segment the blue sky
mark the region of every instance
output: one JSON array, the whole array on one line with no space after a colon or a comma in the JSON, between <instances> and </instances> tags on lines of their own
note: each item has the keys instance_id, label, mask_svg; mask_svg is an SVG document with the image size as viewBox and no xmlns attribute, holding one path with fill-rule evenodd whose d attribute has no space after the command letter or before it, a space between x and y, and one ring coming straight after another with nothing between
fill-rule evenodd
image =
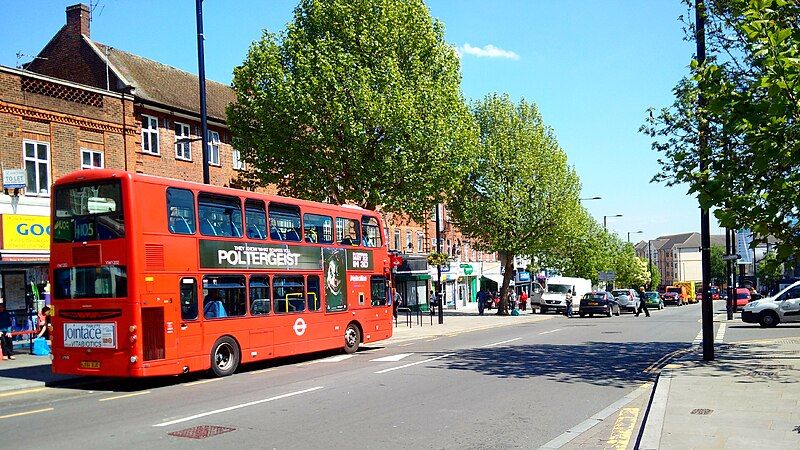
<instances>
[{"instance_id":1,"label":"blue sky","mask_svg":"<svg viewBox=\"0 0 800 450\"><path fill-rule=\"evenodd\" d=\"M463 90L467 99L479 99L491 92L506 92L515 99L523 98L537 103L581 177L584 197L602 196L602 200L586 201L585 206L600 223L605 215L623 214L622 218L608 218L609 227L625 239L628 231L645 231L630 238L650 239L659 235L699 230L699 212L695 198L686 195L686 187L669 187L649 182L658 169L656 153L651 150L648 138L638 132L649 106L662 107L671 103L671 90L686 70L694 49L691 43L684 42L678 16L686 12L680 0L427 0L432 14L446 23L446 40L461 51ZM140 1L101 0L95 9L91 30L93 40L195 73L197 65L194 1ZM204 13L206 72L209 79L229 83L233 67L241 63L251 42L259 38L263 29L280 32L290 19L297 0L204 0ZM0 29L0 64L15 67L18 52L25 54L19 62L28 62L65 23L65 7L77 1L43 0L36 1L4 0ZM714 222L711 233L720 232Z\"/></svg>"}]
</instances>

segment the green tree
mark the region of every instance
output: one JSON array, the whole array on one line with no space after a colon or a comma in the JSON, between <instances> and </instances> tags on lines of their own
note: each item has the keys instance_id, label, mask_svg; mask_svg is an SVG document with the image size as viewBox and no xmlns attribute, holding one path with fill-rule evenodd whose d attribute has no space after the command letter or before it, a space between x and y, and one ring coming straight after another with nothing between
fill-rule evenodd
<instances>
[{"instance_id":1,"label":"green tree","mask_svg":"<svg viewBox=\"0 0 800 450\"><path fill-rule=\"evenodd\" d=\"M661 275L659 270L657 266L653 263L649 263L649 268L651 276L650 277L650 283L648 288L655 291L661 283Z\"/></svg>"},{"instance_id":2,"label":"green tree","mask_svg":"<svg viewBox=\"0 0 800 450\"><path fill-rule=\"evenodd\" d=\"M786 260L800 244L800 223L798 215L800 182L800 73L800 4L797 0L706 0L706 40L709 57L702 66L692 61L692 76L683 80L674 89L676 99L672 106L651 114L643 130L653 138L653 148L662 153L660 173L654 178L670 185L686 184L704 208L713 208L722 226L731 228L750 227L761 241L772 235L782 242L778 249L777 260ZM699 172L698 119L705 116L710 124L708 170ZM697 98L702 91L708 106L702 110L697 109ZM693 26L689 22L687 38L694 40Z\"/></svg>"},{"instance_id":3,"label":"green tree","mask_svg":"<svg viewBox=\"0 0 800 450\"><path fill-rule=\"evenodd\" d=\"M779 261L778 261L774 252L768 252L762 260L758 261L757 272L760 285L766 286L771 289L777 285L779 280L783 277L784 269L784 265Z\"/></svg>"},{"instance_id":4,"label":"green tree","mask_svg":"<svg viewBox=\"0 0 800 450\"><path fill-rule=\"evenodd\" d=\"M506 95L491 94L471 106L479 130L479 140L476 163L455 192L449 205L455 224L463 233L476 241L479 249L500 254L505 270L501 290L503 294L507 291L513 271L513 260L516 255L528 255L539 261L543 260L555 250L569 244L566 237L571 235L572 220L579 209L579 180L573 168L568 165L566 155L559 145L551 129L546 127L536 105L523 100L516 104ZM504 300L498 314L507 314L507 306Z\"/></svg>"},{"instance_id":5,"label":"green tree","mask_svg":"<svg viewBox=\"0 0 800 450\"><path fill-rule=\"evenodd\" d=\"M723 283L726 279L725 273L726 263L723 259L723 255L725 254L725 248L719 245L713 244L711 246L711 278L716 281L717 285Z\"/></svg>"},{"instance_id":6,"label":"green tree","mask_svg":"<svg viewBox=\"0 0 800 450\"><path fill-rule=\"evenodd\" d=\"M234 147L241 151L249 169L250 183L276 185L280 194L331 203L352 203L371 209L379 206L385 211L408 213L420 220L436 202L443 201L469 166L468 150L475 144L474 125L460 91L459 59L453 47L444 40L444 25L433 18L422 0L301 0L284 32L279 35L265 31L261 39L253 43L243 64L234 70L233 85L237 101L227 109Z\"/></svg>"}]
</instances>

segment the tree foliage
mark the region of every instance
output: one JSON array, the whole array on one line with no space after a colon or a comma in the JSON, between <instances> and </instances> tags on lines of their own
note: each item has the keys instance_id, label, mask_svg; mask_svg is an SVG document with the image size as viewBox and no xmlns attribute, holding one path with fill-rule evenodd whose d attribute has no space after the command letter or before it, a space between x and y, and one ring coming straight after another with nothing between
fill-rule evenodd
<instances>
[{"instance_id":1,"label":"tree foliage","mask_svg":"<svg viewBox=\"0 0 800 450\"><path fill-rule=\"evenodd\" d=\"M725 272L726 266L726 261L722 260L725 253L725 248L720 245L712 244L711 249L711 277L719 284L726 280Z\"/></svg>"},{"instance_id":2,"label":"tree foliage","mask_svg":"<svg viewBox=\"0 0 800 450\"><path fill-rule=\"evenodd\" d=\"M575 214L579 209L579 180L573 168L568 165L566 155L559 145L551 129L545 125L536 105L523 100L516 104L506 95L491 94L472 105L472 111L479 130L479 144L476 151L476 162L452 197L450 207L455 224L465 235L475 239L478 248L484 251L499 253L506 271L500 292L505 293L512 275L514 255L526 255L540 258L567 244Z\"/></svg>"},{"instance_id":3,"label":"tree foliage","mask_svg":"<svg viewBox=\"0 0 800 450\"><path fill-rule=\"evenodd\" d=\"M661 153L661 172L654 178L670 185L687 184L690 192L697 195L702 206L714 209L721 226L732 228L749 227L763 240L771 234L784 243L778 249L778 260L785 260L800 243L800 102L800 2L796 0L706 0L706 23L708 58L704 66L692 61L692 74L676 85L674 105L657 112L653 111L643 130L653 138L653 148ZM699 172L698 119L705 116L710 124L708 170ZM707 100L707 109L697 110L697 99L701 91ZM687 38L694 40L694 29L689 22Z\"/></svg>"},{"instance_id":4,"label":"tree foliage","mask_svg":"<svg viewBox=\"0 0 800 450\"><path fill-rule=\"evenodd\" d=\"M460 91L459 59L454 49L444 41L444 24L432 18L422 0L301 0L283 34L265 32L260 40L253 43L243 64L234 70L233 86L237 101L227 109L234 147L241 151L255 184L275 184L282 195L338 203L352 203L371 209L379 206L385 211L403 212L419 218L446 197L468 166L469 157L462 157L474 143L474 126Z\"/></svg>"}]
</instances>

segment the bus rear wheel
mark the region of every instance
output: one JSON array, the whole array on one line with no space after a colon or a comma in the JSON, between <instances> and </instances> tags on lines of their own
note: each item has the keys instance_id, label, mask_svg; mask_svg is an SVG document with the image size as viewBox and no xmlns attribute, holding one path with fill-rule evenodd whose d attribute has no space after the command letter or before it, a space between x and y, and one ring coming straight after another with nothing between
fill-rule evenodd
<instances>
[{"instance_id":1,"label":"bus rear wheel","mask_svg":"<svg viewBox=\"0 0 800 450\"><path fill-rule=\"evenodd\" d=\"M238 367L240 360L240 353L239 348L235 340L228 336L223 336L217 340L212 348L211 357L211 367L214 374L219 377L224 377L233 374Z\"/></svg>"},{"instance_id":2,"label":"bus rear wheel","mask_svg":"<svg viewBox=\"0 0 800 450\"><path fill-rule=\"evenodd\" d=\"M350 323L347 328L345 332L344 339L344 352L347 354L351 354L355 353L358 349L360 342L360 332L358 328L354 323Z\"/></svg>"}]
</instances>

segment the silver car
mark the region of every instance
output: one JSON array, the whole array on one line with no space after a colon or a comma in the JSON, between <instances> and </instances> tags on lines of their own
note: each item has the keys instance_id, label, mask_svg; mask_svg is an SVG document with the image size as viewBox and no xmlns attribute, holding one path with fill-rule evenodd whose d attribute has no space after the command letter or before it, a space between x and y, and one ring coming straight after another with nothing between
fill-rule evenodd
<instances>
[{"instance_id":1,"label":"silver car","mask_svg":"<svg viewBox=\"0 0 800 450\"><path fill-rule=\"evenodd\" d=\"M612 295L616 298L618 305L619 303L620 310L626 310L631 312L635 312L638 310L640 303L640 299L637 293L632 289L618 289L612 291Z\"/></svg>"}]
</instances>

